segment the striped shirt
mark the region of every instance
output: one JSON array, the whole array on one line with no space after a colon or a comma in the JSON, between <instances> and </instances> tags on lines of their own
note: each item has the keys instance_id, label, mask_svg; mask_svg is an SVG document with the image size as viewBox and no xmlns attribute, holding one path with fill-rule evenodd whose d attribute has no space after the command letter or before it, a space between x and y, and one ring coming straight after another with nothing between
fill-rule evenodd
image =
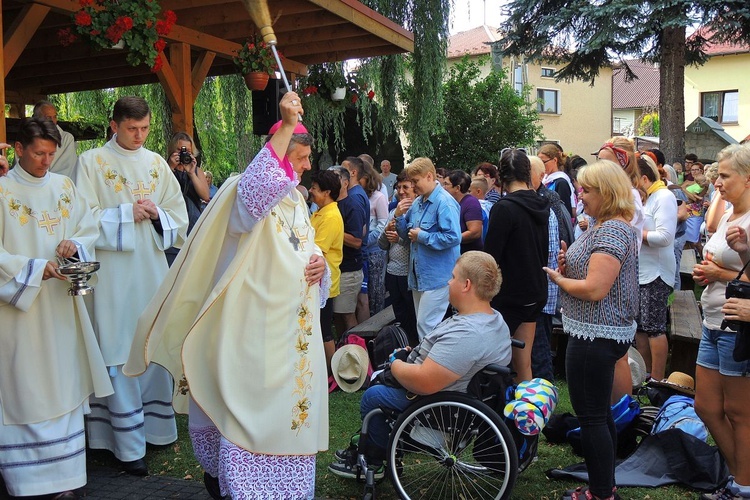
<instances>
[{"instance_id":1,"label":"striped shirt","mask_svg":"<svg viewBox=\"0 0 750 500\"><path fill-rule=\"evenodd\" d=\"M571 335L585 339L604 338L616 340L623 343L632 341L636 330L635 317L639 299L638 266L638 240L634 229L627 223L616 220L610 220L583 233L568 250L566 256L566 277L574 279L586 279L591 254L604 253L617 259L621 264L620 272L606 296L601 301L588 301L575 298L561 290L561 299L564 331Z\"/></svg>"}]
</instances>

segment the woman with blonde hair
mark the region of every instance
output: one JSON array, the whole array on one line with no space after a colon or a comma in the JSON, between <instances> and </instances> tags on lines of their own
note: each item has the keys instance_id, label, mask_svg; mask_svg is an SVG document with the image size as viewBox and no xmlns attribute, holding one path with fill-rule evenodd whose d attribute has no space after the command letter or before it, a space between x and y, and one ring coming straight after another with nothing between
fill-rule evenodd
<instances>
[{"instance_id":1,"label":"woman with blonde hair","mask_svg":"<svg viewBox=\"0 0 750 500\"><path fill-rule=\"evenodd\" d=\"M595 223L574 242L568 250L563 244L558 257L558 270L543 268L561 290L563 329L570 336L565 359L571 402L580 422L583 452L589 476L589 487L572 490L564 496L573 500L617 498L614 479L616 432L610 406L616 362L625 356L634 338L636 327L635 319L638 303L638 238L630 222L635 213L630 180L621 168L609 161L599 161L580 169L577 178L583 189L582 200L586 213L594 218Z\"/></svg>"},{"instance_id":2,"label":"woman with blonde hair","mask_svg":"<svg viewBox=\"0 0 750 500\"><path fill-rule=\"evenodd\" d=\"M736 278L743 265L749 261L747 235L750 230L750 146L730 145L719 153L718 177L715 186L725 201L731 203L731 208L723 215L716 231L703 247L703 261L694 266L693 279L706 287L700 299L704 315L702 336L697 357L695 407L697 413L706 424L728 466L732 479L724 488L704 498L730 499L750 497L750 407L747 403L747 396L750 392L750 361L734 361L733 352L738 333L723 321L748 321L748 316L738 314L740 304L745 301L734 298L727 300L725 294L728 282ZM750 277L746 268L744 279Z\"/></svg>"}]
</instances>

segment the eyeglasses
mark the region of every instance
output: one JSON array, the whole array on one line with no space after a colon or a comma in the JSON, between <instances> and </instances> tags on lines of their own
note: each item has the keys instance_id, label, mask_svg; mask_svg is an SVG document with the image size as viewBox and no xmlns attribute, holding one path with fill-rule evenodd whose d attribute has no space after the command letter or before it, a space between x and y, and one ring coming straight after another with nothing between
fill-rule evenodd
<instances>
[{"instance_id":1,"label":"eyeglasses","mask_svg":"<svg viewBox=\"0 0 750 500\"><path fill-rule=\"evenodd\" d=\"M545 164L555 159L556 158L550 158L546 160L542 160L543 162L543 164Z\"/></svg>"},{"instance_id":2,"label":"eyeglasses","mask_svg":"<svg viewBox=\"0 0 750 500\"><path fill-rule=\"evenodd\" d=\"M703 172L703 169L699 167L697 168L691 168L690 171L693 172Z\"/></svg>"}]
</instances>

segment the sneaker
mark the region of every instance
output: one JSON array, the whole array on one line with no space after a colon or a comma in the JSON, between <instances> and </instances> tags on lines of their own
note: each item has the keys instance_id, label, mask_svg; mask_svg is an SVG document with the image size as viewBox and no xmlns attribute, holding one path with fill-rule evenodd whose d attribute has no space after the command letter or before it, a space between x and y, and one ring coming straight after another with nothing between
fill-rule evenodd
<instances>
[{"instance_id":1,"label":"sneaker","mask_svg":"<svg viewBox=\"0 0 750 500\"><path fill-rule=\"evenodd\" d=\"M361 470L359 465L356 461L352 462L347 461L343 462L337 462L333 463L328 466L329 471L335 475L343 478L354 479L365 479L365 475ZM381 464L378 468L372 467L371 468L374 472L374 480L381 480L385 475L385 466Z\"/></svg>"},{"instance_id":2,"label":"sneaker","mask_svg":"<svg viewBox=\"0 0 750 500\"><path fill-rule=\"evenodd\" d=\"M357 459L357 449L351 446L344 449L337 449L334 454L337 461L344 462L349 461L355 463Z\"/></svg>"},{"instance_id":3,"label":"sneaker","mask_svg":"<svg viewBox=\"0 0 750 500\"><path fill-rule=\"evenodd\" d=\"M743 497L738 494L732 493L727 487L723 487L712 493L705 493L701 495L700 500L729 500L742 499Z\"/></svg>"}]
</instances>

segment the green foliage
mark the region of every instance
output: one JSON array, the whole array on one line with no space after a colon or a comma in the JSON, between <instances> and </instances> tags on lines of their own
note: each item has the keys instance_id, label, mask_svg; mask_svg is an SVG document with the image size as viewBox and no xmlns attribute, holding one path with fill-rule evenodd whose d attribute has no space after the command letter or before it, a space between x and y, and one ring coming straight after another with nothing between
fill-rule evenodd
<instances>
[{"instance_id":1,"label":"green foliage","mask_svg":"<svg viewBox=\"0 0 750 500\"><path fill-rule=\"evenodd\" d=\"M250 96L240 75L236 75L207 78L194 105L195 122L195 137L201 152L201 167L214 173L215 184L220 185L232 172L241 172L262 146L261 138L252 133L252 122L247 118L252 115ZM145 98L149 104L152 112L151 129L145 147L160 154L165 154L167 144L173 133L170 106L161 86L157 84L146 85L63 94L50 96L50 100L57 106L60 119L92 122L104 130L108 128L113 106L118 98L129 95L137 95ZM103 145L107 139L103 135L99 140L78 142L78 153Z\"/></svg>"},{"instance_id":2,"label":"green foliage","mask_svg":"<svg viewBox=\"0 0 750 500\"><path fill-rule=\"evenodd\" d=\"M305 94L317 94L330 100L333 92L338 88L343 88L347 87L347 78L345 74L342 61L341 62L326 63L311 65L308 68L308 77L301 79L301 85L305 90Z\"/></svg>"},{"instance_id":3,"label":"green foliage","mask_svg":"<svg viewBox=\"0 0 750 500\"><path fill-rule=\"evenodd\" d=\"M482 161L496 162L500 150L504 147L533 145L541 130L537 124L538 116L535 103L529 101L528 88L523 95L518 95L508 80L504 71L492 71L486 78L480 79L484 58L474 62L465 56L462 61L451 68L449 76L442 89L445 118L444 128L438 133L429 135L435 151L433 157L435 164L445 168L469 170Z\"/></svg>"},{"instance_id":4,"label":"green foliage","mask_svg":"<svg viewBox=\"0 0 750 500\"><path fill-rule=\"evenodd\" d=\"M660 132L659 116L658 112L654 111L646 114L642 116L640 123L638 126L638 135L645 136L651 136L658 137Z\"/></svg>"}]
</instances>

